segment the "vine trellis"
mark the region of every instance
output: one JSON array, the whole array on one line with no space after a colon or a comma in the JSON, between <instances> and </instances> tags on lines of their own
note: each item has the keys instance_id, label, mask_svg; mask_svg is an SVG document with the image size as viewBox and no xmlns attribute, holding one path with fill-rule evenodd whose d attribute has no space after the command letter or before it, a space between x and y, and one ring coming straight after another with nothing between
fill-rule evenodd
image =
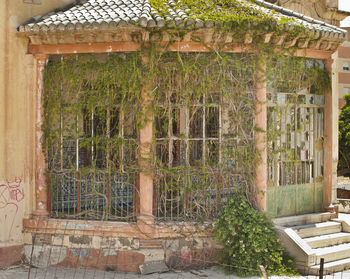
<instances>
[{"instance_id":1,"label":"vine trellis","mask_svg":"<svg viewBox=\"0 0 350 279\"><path fill-rule=\"evenodd\" d=\"M51 216L67 218L134 221L136 217L138 205L137 175L141 170L139 132L146 122L140 92L146 83L152 90L152 100L146 112L152 112L154 129L151 159L147 169L154 179L156 207L154 213L159 220L211 220L216 217L230 195L243 190L254 205L254 165L259 159L259 154L254 147L256 74L259 57L250 52L231 54L219 52L199 53L184 53L160 51L152 46L142 52L92 55L51 56L45 72L45 94L44 98L45 116L43 127L46 149L47 175L51 198ZM298 146L286 146L281 143L281 138L288 137L289 130L281 128L280 123L285 118L286 108L310 102L309 96L322 96L329 86L329 76L320 61L276 54L265 49L264 56L268 60L266 73L270 104L269 115L280 120L269 126L268 137L269 154L279 159L281 167L286 159ZM295 127L295 132L309 129L307 117ZM294 152L293 162L301 162L300 153ZM142 63L141 54L150 56L149 63ZM285 101L282 107L279 101L282 97ZM279 179L270 178L274 183ZM277 161L270 157L269 162Z\"/></svg>"}]
</instances>

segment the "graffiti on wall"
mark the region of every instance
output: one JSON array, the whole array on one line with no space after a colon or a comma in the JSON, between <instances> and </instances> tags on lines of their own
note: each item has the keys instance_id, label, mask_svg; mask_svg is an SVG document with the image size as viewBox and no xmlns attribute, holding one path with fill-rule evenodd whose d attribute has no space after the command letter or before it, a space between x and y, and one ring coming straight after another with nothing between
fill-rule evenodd
<instances>
[{"instance_id":1,"label":"graffiti on wall","mask_svg":"<svg viewBox=\"0 0 350 279\"><path fill-rule=\"evenodd\" d=\"M12 180L8 180L2 184L0 182L0 226L4 226L8 232L10 237L14 224L15 220L19 210L19 204L24 198L24 191L21 185L22 181L21 178L15 178Z\"/></svg>"}]
</instances>

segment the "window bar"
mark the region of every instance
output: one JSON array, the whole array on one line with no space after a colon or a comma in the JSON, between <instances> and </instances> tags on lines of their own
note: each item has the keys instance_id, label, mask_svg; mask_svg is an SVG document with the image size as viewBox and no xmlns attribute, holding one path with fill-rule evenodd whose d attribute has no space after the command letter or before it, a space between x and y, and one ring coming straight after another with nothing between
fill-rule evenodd
<instances>
[{"instance_id":1,"label":"window bar","mask_svg":"<svg viewBox=\"0 0 350 279\"><path fill-rule=\"evenodd\" d=\"M316 174L315 167L316 169L315 160L315 154L314 149L316 141L315 142L316 136L316 128L314 120L315 118L314 108L311 107L310 110L310 116L311 114L310 123L311 128L310 143L310 150L312 166L312 178L311 182L314 183L316 180Z\"/></svg>"},{"instance_id":2,"label":"window bar","mask_svg":"<svg viewBox=\"0 0 350 279\"><path fill-rule=\"evenodd\" d=\"M110 116L110 110L111 109L107 108L107 120L106 118L107 124L106 122L107 128L107 141L108 141L106 153L106 165L107 171L106 176L107 174L106 181L106 203L105 207L106 213L106 219L109 219L110 209L110 165Z\"/></svg>"},{"instance_id":3,"label":"window bar","mask_svg":"<svg viewBox=\"0 0 350 279\"><path fill-rule=\"evenodd\" d=\"M279 120L280 134L280 150L283 150L284 140L284 135L286 132L283 125L285 117L285 111L281 111L283 112L280 112L281 116ZM284 161L284 156L283 152L280 152L280 185L285 185L284 182L284 166L283 159ZM287 109L286 107L285 109Z\"/></svg>"},{"instance_id":4,"label":"window bar","mask_svg":"<svg viewBox=\"0 0 350 279\"><path fill-rule=\"evenodd\" d=\"M218 126L219 130L218 132L219 140L219 165L223 164L222 163L222 127L223 129L222 120L222 105L219 105L219 128Z\"/></svg>"},{"instance_id":5,"label":"window bar","mask_svg":"<svg viewBox=\"0 0 350 279\"><path fill-rule=\"evenodd\" d=\"M59 101L61 101L60 112L60 168L62 177L59 181L59 189L63 189L61 191L61 197L59 197L59 195L60 191L56 190L56 199L57 203L56 210L56 214L59 213L59 198L61 198L62 202L61 206L62 214L64 210L64 202L63 204L64 198L64 191L66 186L65 179L65 174L63 174L63 169L64 165L63 161L64 153L64 146L63 129L63 125L62 104L62 100ZM63 92L63 86L61 82L60 87L60 95L61 97L61 92ZM61 65L63 62L63 56L61 56ZM62 77L63 75L63 67L61 71ZM57 181L55 178L55 185L57 185Z\"/></svg>"},{"instance_id":6,"label":"window bar","mask_svg":"<svg viewBox=\"0 0 350 279\"><path fill-rule=\"evenodd\" d=\"M275 118L274 127L277 131L277 135L276 142L277 150L280 150L281 148L281 133L280 126L278 126L278 124L280 120L280 112L278 107L277 110L274 111ZM280 177L281 173L281 168L280 164L281 160L281 156L280 152L276 152L275 156L276 160L276 184L274 185L278 186L282 186ZM277 127L279 127L278 130L277 129Z\"/></svg>"},{"instance_id":7,"label":"window bar","mask_svg":"<svg viewBox=\"0 0 350 279\"><path fill-rule=\"evenodd\" d=\"M222 172L221 174L222 166L222 104L220 104L218 108L219 112L219 129L218 133L219 141L219 167L217 171L218 171L218 180L216 184L215 182L216 188L216 203L217 210L220 210L221 206L221 202L222 180Z\"/></svg>"},{"instance_id":8,"label":"window bar","mask_svg":"<svg viewBox=\"0 0 350 279\"><path fill-rule=\"evenodd\" d=\"M203 100L202 105L199 105L199 109L203 108L202 109L202 137L198 139L198 143L201 142L202 142L202 166L203 168L206 164L206 149L207 151L206 144L206 94L203 94L202 99L203 97ZM193 204L195 203L191 202L190 205L191 208L190 209L191 214L193 214L194 209L193 208ZM191 193L190 198L193 201L193 188L191 184ZM200 214L199 210L200 210L199 206L196 207L198 208L195 208L198 215ZM201 177L199 183L202 183L203 177ZM196 188L196 194L198 194L198 190Z\"/></svg>"},{"instance_id":9,"label":"window bar","mask_svg":"<svg viewBox=\"0 0 350 279\"><path fill-rule=\"evenodd\" d=\"M125 169L124 162L124 153L125 143L123 143L119 148L119 166L120 170L119 179L119 185L117 186L116 193L116 201L118 205L118 199L120 202L120 214L122 215L123 211L123 207L124 203L126 203L126 211L127 217L129 214L129 205L127 199L125 202L124 197L124 194L125 182L123 178L124 173ZM124 111L122 107L119 107L119 129L118 133L121 140L124 141L124 137L125 133L124 128L124 118L125 116ZM128 197L128 189L127 192L127 196L125 197ZM119 192L118 190L119 187Z\"/></svg>"},{"instance_id":10,"label":"window bar","mask_svg":"<svg viewBox=\"0 0 350 279\"><path fill-rule=\"evenodd\" d=\"M95 164L97 162L94 162L95 154L94 155L95 150L94 145L94 141L95 131L94 133L95 126L94 119L95 115L94 113L94 109L93 107L91 114L91 135L92 139L91 144L91 162L94 167L96 167ZM86 193L88 197L90 193L88 193L88 188L92 188L96 184L95 170L94 173L91 173L92 177L93 178L89 177L88 182L87 184L86 182ZM90 199L87 199L85 202L85 209L86 207L86 206L92 205ZM93 185L90 185L90 183L93 183ZM92 196L91 199L92 201Z\"/></svg>"},{"instance_id":11,"label":"window bar","mask_svg":"<svg viewBox=\"0 0 350 279\"><path fill-rule=\"evenodd\" d=\"M169 150L168 155L169 153L169 159L168 166L169 170L172 166L173 160L173 137L172 139L173 133L172 135L173 127L173 115L172 111L173 107L171 105L171 92L170 95L168 99L168 118L169 122L168 129L169 147L168 145Z\"/></svg>"},{"instance_id":12,"label":"window bar","mask_svg":"<svg viewBox=\"0 0 350 279\"><path fill-rule=\"evenodd\" d=\"M306 120L306 127L307 135L306 139L307 139L306 145L308 157L307 160L308 172L308 176L305 182L310 183L310 182L312 179L312 166L311 161L312 161L311 157L310 146L311 137L311 133L310 116L311 118L310 109L308 108L305 109L306 113L306 117L305 122Z\"/></svg>"},{"instance_id":13,"label":"window bar","mask_svg":"<svg viewBox=\"0 0 350 279\"><path fill-rule=\"evenodd\" d=\"M294 111L294 113L289 115L294 115L294 122L292 118L291 119L291 125L293 124L291 131L294 135L294 141L291 140L291 148L294 148L293 157L295 158L291 158L291 163L293 164L294 176L291 176L294 178L294 182L292 181L291 181L290 185L296 185L296 197L297 195L299 186L298 185L298 165L300 161L300 158L298 161L297 149L298 151L297 144L297 126L298 112L298 108L297 104L295 104L291 107ZM298 200L299 199L295 198L295 207L294 211L297 215L298 211Z\"/></svg>"},{"instance_id":14,"label":"window bar","mask_svg":"<svg viewBox=\"0 0 350 279\"><path fill-rule=\"evenodd\" d=\"M119 112L119 136L124 142L124 137L125 133L124 128L124 111L121 106ZM125 169L124 168L124 152L125 144L122 144L120 147L120 169L121 173L124 173Z\"/></svg>"},{"instance_id":15,"label":"window bar","mask_svg":"<svg viewBox=\"0 0 350 279\"><path fill-rule=\"evenodd\" d=\"M62 112L60 112L60 169L62 172L63 168L63 158L64 154L63 149L63 121Z\"/></svg>"},{"instance_id":16,"label":"window bar","mask_svg":"<svg viewBox=\"0 0 350 279\"><path fill-rule=\"evenodd\" d=\"M58 184L59 185L59 189L63 189L61 191L61 197L60 198L59 196L60 191L57 189L56 190L56 198L55 196L56 202L56 215L59 211L59 197L63 202L64 198L64 190L66 186L64 185L66 185L64 182L63 163L63 158L64 154L63 145L63 120L62 111L60 111L60 169L61 171L59 175L62 175L62 177L59 181L55 178L55 183L51 183L51 198L52 196L52 189L53 191L52 185L56 185L56 189ZM61 210L64 211L64 207L62 203L61 208ZM55 177L57 177L56 173L54 176ZM63 182L62 180L63 177Z\"/></svg>"},{"instance_id":17,"label":"window bar","mask_svg":"<svg viewBox=\"0 0 350 279\"><path fill-rule=\"evenodd\" d=\"M273 119L272 118L273 127L272 127L274 131L277 131L276 133L275 142L272 147L274 150L274 148L278 150L279 150L280 146L280 135L278 130L277 130L278 124L277 126L278 120L278 116L277 118L276 114L279 115L278 111L275 111L279 109L275 107L274 107L272 111L272 115ZM280 186L280 179L279 181L280 173L279 163L280 159L279 152L275 152L273 161L274 161L274 167L273 165L274 171L274 186Z\"/></svg>"},{"instance_id":18,"label":"window bar","mask_svg":"<svg viewBox=\"0 0 350 279\"><path fill-rule=\"evenodd\" d=\"M185 111L185 147L186 145L185 154L185 164L186 168L185 173L184 195L184 206L183 206L185 215L187 213L189 196L188 189L190 186L190 172L189 174L190 169L189 154L190 149L189 142L190 122L189 112L189 108L190 107L186 106Z\"/></svg>"},{"instance_id":19,"label":"window bar","mask_svg":"<svg viewBox=\"0 0 350 279\"><path fill-rule=\"evenodd\" d=\"M202 166L205 166L206 158L206 122L206 94L204 94L203 97L203 101L202 118ZM209 113L209 110L208 111Z\"/></svg>"},{"instance_id":20,"label":"window bar","mask_svg":"<svg viewBox=\"0 0 350 279\"><path fill-rule=\"evenodd\" d=\"M77 134L76 139L76 163L77 181L77 185L76 189L77 193L76 192L77 199L77 203L76 214L79 214L80 212L80 205L81 201L80 192L80 182L79 163L79 127L78 129L79 121L79 115L77 115L76 120L77 126L76 130Z\"/></svg>"},{"instance_id":21,"label":"window bar","mask_svg":"<svg viewBox=\"0 0 350 279\"><path fill-rule=\"evenodd\" d=\"M91 160L93 164L95 162L93 162L94 160L94 150L95 152L94 147L94 133L95 135L94 131L95 127L94 126L94 108L91 113L91 135L92 139L91 146Z\"/></svg>"},{"instance_id":22,"label":"window bar","mask_svg":"<svg viewBox=\"0 0 350 279\"><path fill-rule=\"evenodd\" d=\"M302 165L301 159L298 155L298 140L297 142L298 132L297 124L298 118L298 113L299 109L298 109L297 105L295 105L294 110L294 129L293 134L294 132L294 160L295 164L294 168L295 174L295 183L293 184L297 185L298 183L298 168L303 166Z\"/></svg>"},{"instance_id":23,"label":"window bar","mask_svg":"<svg viewBox=\"0 0 350 279\"><path fill-rule=\"evenodd\" d=\"M305 173L304 182L305 182L309 181L310 177L309 176L310 172L309 165L309 148L308 144L309 144L308 140L308 136L309 128L307 122L307 110L306 108L302 108L302 113L304 128L303 126L304 132L304 145L306 150L305 151L305 163L304 167L305 169Z\"/></svg>"},{"instance_id":24,"label":"window bar","mask_svg":"<svg viewBox=\"0 0 350 279\"><path fill-rule=\"evenodd\" d=\"M171 169L173 160L173 146L172 131L173 127L172 122L172 108L170 100L171 100L171 92L169 92L168 101L168 157L169 155L168 164L168 168ZM170 216L172 220L173 218L173 206L174 200L173 202L174 196L174 189L171 189L170 192Z\"/></svg>"},{"instance_id":25,"label":"window bar","mask_svg":"<svg viewBox=\"0 0 350 279\"><path fill-rule=\"evenodd\" d=\"M316 144L318 136L318 132L317 117L317 108L312 108L313 112L313 124L314 128L313 139L314 145L313 143L313 147L314 171L314 185L313 206L314 204L313 210L316 211L316 185L318 174L318 158L316 148Z\"/></svg>"}]
</instances>

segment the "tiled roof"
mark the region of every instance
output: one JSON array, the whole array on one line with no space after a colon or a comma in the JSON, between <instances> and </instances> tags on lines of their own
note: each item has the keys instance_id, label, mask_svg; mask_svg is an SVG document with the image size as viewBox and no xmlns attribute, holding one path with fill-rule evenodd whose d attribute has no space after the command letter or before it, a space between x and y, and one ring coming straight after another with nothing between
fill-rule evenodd
<instances>
[{"instance_id":1,"label":"tiled roof","mask_svg":"<svg viewBox=\"0 0 350 279\"><path fill-rule=\"evenodd\" d=\"M188 9L181 9L175 8L175 5L171 5L171 0L168 1L173 8L169 8L167 15L162 15L151 7L149 0L86 0L81 3L70 7L64 10L48 14L42 17L38 16L32 19L27 23L19 27L19 32L59 31L87 29L91 28L94 29L104 26L109 26L115 28L124 26L135 25L147 28L160 28L165 27L170 28L174 27L183 28L210 28L217 23L210 20L204 21L199 19L193 20L190 16L192 12ZM312 32L319 32L321 37L345 38L346 31L336 27L281 7L269 3L262 0L254 0L255 4L251 8L273 15L276 19L288 19L292 18L298 23L303 25ZM238 1L246 1L244 0L235 0Z\"/></svg>"}]
</instances>

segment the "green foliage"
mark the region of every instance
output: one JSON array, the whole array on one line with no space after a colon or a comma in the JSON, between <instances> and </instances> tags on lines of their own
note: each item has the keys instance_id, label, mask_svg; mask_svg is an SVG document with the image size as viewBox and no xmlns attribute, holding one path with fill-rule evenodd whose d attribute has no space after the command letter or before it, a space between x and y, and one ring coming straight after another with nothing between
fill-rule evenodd
<instances>
[{"instance_id":1,"label":"green foliage","mask_svg":"<svg viewBox=\"0 0 350 279\"><path fill-rule=\"evenodd\" d=\"M169 11L181 9L186 13L189 19L194 20L201 20L205 22L218 22L222 24L216 24L215 27L227 30L233 30L239 34L244 34L247 30L247 26L250 31L276 32L294 34L302 32L306 32L305 27L290 17L276 16L276 13L273 9L268 12L253 1L227 0L203 0L199 1L189 0L179 0L175 1L163 0L150 0L151 7L167 18L172 18L172 14Z\"/></svg>"},{"instance_id":2,"label":"green foliage","mask_svg":"<svg viewBox=\"0 0 350 279\"><path fill-rule=\"evenodd\" d=\"M346 169L350 168L350 94L348 94L344 96L346 103L341 109L341 112L339 116L339 159L338 168L339 170Z\"/></svg>"},{"instance_id":3,"label":"green foliage","mask_svg":"<svg viewBox=\"0 0 350 279\"><path fill-rule=\"evenodd\" d=\"M259 159L259 152L255 149L254 134L258 130L255 126L255 92L257 84L257 71L265 71L269 93L285 93L291 106L301 101L299 93L323 94L329 83L328 74L317 61L300 58L291 58L262 47L259 56L246 52L238 54L217 52L201 53L189 53L169 52L157 49L156 44L151 44L140 52L116 54L57 56L51 56L45 71L44 89L44 102L45 116L43 126L45 151L49 169L70 174L76 172L90 179L91 173L102 172L108 177L118 174L131 182L144 165L143 171L153 175L158 197L158 206L171 217L213 220L232 192L240 188L250 197L250 202L254 204L255 191L253 166ZM151 154L140 154L139 132L148 121L153 121L154 138L148 149ZM259 68L258 58L267 58L267 70ZM141 92L149 92L150 102L143 102ZM278 133L268 132L269 140L277 137ZM272 152L288 152L287 147ZM203 125L203 119L211 125ZM220 124L222 128L221 135L218 131ZM150 161L146 164L142 163L143 159ZM79 152L80 158L74 155Z\"/></svg>"},{"instance_id":4,"label":"green foliage","mask_svg":"<svg viewBox=\"0 0 350 279\"><path fill-rule=\"evenodd\" d=\"M44 98L45 116L43 125L45 150L50 153L48 165L52 167L55 162L62 160L64 169L76 169L76 162L73 151L69 158L60 158L59 146L63 142L74 142L79 138L79 148L87 152L92 148L99 148L99 153L110 153L108 162L97 162L98 158L89 163L89 168L95 168L99 165L104 167L108 164L110 169L117 170L120 166L118 159L120 146L127 144L137 150L137 128L145 124L140 107L141 76L140 72L140 60L137 52L132 54L91 55L51 56L48 64L45 69L44 81L45 93ZM121 134L119 127L108 132L109 136L107 138L107 113L111 114L109 118L118 118L122 111L125 116L125 121L134 122L127 136ZM99 123L95 131L87 136L81 137L85 132L92 129L85 126L92 121L91 114ZM133 162L133 168L137 168L137 164Z\"/></svg>"},{"instance_id":5,"label":"green foliage","mask_svg":"<svg viewBox=\"0 0 350 279\"><path fill-rule=\"evenodd\" d=\"M320 95L324 95L326 91L330 88L331 82L329 74L321 60L307 59L301 57L285 56L277 56L273 54L269 56L267 71L267 77L274 92L285 93L295 93L295 98L298 93L306 93Z\"/></svg>"},{"instance_id":6,"label":"green foliage","mask_svg":"<svg viewBox=\"0 0 350 279\"><path fill-rule=\"evenodd\" d=\"M228 272L233 272L240 276L248 276L261 275L259 265L264 266L268 275L296 275L297 273L293 265L293 261L286 253L274 231L272 223L267 216L263 213L254 209L247 200L245 194L237 193L228 201L219 217L214 223L214 234L216 238L223 247L222 254L222 262Z\"/></svg>"}]
</instances>

